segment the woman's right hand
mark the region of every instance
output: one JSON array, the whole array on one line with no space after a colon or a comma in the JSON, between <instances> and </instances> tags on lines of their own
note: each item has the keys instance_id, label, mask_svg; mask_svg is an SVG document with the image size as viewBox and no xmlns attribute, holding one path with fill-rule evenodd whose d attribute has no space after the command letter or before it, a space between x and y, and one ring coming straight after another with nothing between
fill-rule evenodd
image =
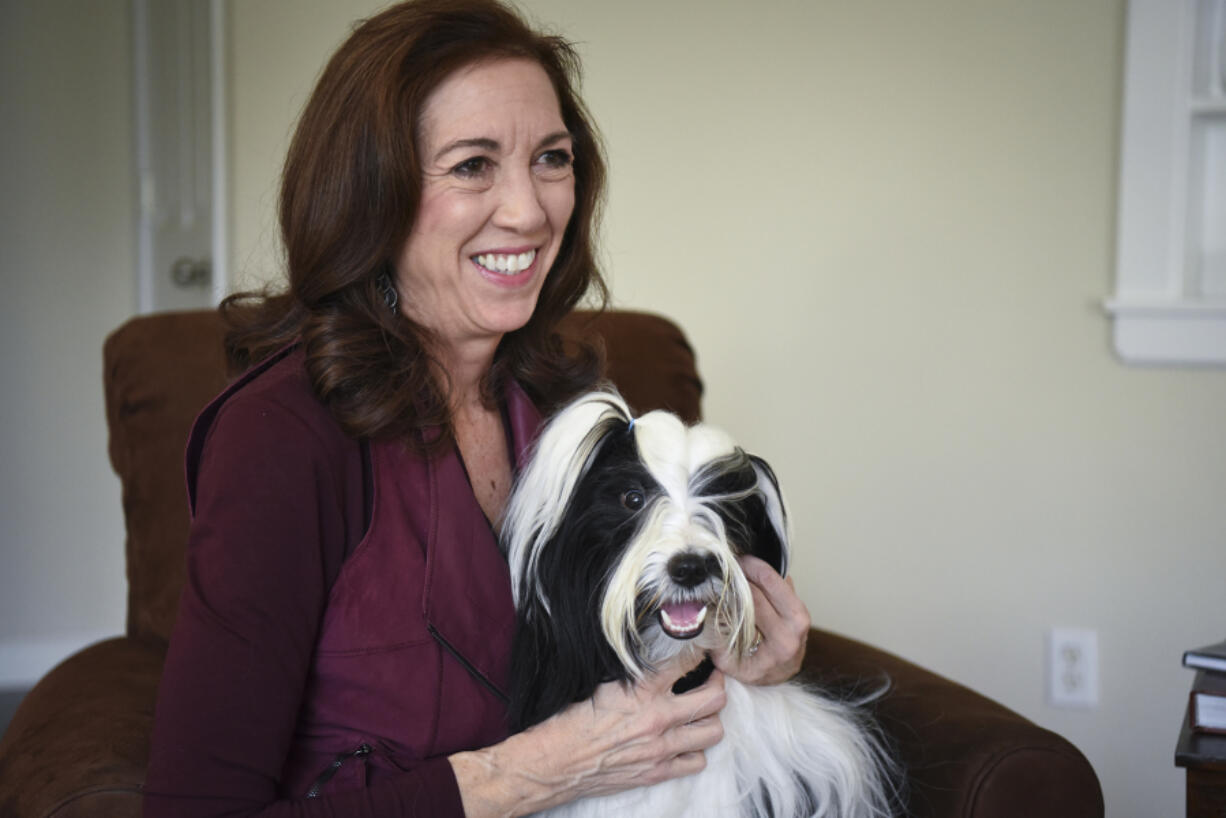
<instances>
[{"instance_id":1,"label":"woman's right hand","mask_svg":"<svg viewBox=\"0 0 1226 818\"><path fill-rule=\"evenodd\" d=\"M704 751L719 742L724 732L718 716L726 701L723 674L717 669L704 685L677 696L670 688L689 668L665 667L633 686L612 682L601 685L591 699L573 705L549 719L492 747L450 756L467 817L510 816L531 813L583 797L612 793L698 772L706 766Z\"/></svg>"}]
</instances>

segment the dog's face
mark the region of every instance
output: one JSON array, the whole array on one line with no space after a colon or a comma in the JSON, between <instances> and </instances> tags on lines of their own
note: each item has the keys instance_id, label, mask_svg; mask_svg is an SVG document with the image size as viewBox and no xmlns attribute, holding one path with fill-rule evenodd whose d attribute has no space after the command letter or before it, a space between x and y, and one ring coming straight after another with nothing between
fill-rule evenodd
<instances>
[{"instance_id":1,"label":"dog's face","mask_svg":"<svg viewBox=\"0 0 1226 818\"><path fill-rule=\"evenodd\" d=\"M541 654L565 663L565 654L578 651L577 661L599 666L601 678L636 678L654 666L687 649L700 653L720 646L745 651L755 636L752 594L735 558L743 554L757 555L783 573L787 558L786 516L773 473L765 462L744 453L721 431L702 425L687 427L671 413L653 412L632 422L626 406L615 394L596 393L583 397L557 415L542 434L533 460L518 482L502 529L521 623L515 660L526 651L525 640L537 640Z\"/></svg>"}]
</instances>

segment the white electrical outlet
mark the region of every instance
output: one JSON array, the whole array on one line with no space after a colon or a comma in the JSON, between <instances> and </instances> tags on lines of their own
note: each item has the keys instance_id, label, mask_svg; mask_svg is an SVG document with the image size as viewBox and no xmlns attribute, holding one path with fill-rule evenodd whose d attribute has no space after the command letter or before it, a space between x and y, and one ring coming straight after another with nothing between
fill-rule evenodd
<instances>
[{"instance_id":1,"label":"white electrical outlet","mask_svg":"<svg viewBox=\"0 0 1226 818\"><path fill-rule=\"evenodd\" d=\"M1048 692L1050 703L1056 707L1089 709L1097 706L1099 693L1097 632L1093 630L1080 628L1055 627L1049 632L1048 670Z\"/></svg>"}]
</instances>

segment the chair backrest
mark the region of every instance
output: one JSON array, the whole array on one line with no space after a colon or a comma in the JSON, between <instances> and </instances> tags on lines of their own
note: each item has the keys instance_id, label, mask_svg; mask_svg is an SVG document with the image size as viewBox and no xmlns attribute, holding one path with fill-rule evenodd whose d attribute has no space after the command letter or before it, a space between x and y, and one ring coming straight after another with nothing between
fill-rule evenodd
<instances>
[{"instance_id":1,"label":"chair backrest","mask_svg":"<svg viewBox=\"0 0 1226 818\"><path fill-rule=\"evenodd\" d=\"M147 315L131 319L108 337L104 346L104 380L111 464L121 480L127 534L126 555L129 586L127 630L130 636L159 640L169 639L183 582L189 522L183 470L183 455L188 433L197 414L228 382L222 346L224 327L215 310ZM578 312L568 317L562 329L565 336L593 341L605 351L606 377L616 385L631 406L640 412L664 407L692 423L700 418L702 388L692 350L680 329L668 319L645 313L609 311L601 313Z\"/></svg>"}]
</instances>

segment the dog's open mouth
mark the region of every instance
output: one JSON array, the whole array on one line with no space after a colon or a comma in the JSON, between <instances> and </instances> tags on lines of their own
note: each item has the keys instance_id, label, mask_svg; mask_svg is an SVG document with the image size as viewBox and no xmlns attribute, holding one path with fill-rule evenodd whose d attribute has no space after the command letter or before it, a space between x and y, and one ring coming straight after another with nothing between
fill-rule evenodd
<instances>
[{"instance_id":1,"label":"dog's open mouth","mask_svg":"<svg viewBox=\"0 0 1226 818\"><path fill-rule=\"evenodd\" d=\"M661 626L665 633L675 639L681 640L694 638L701 633L708 610L708 605L698 602L675 602L662 605L659 610L659 617Z\"/></svg>"}]
</instances>

